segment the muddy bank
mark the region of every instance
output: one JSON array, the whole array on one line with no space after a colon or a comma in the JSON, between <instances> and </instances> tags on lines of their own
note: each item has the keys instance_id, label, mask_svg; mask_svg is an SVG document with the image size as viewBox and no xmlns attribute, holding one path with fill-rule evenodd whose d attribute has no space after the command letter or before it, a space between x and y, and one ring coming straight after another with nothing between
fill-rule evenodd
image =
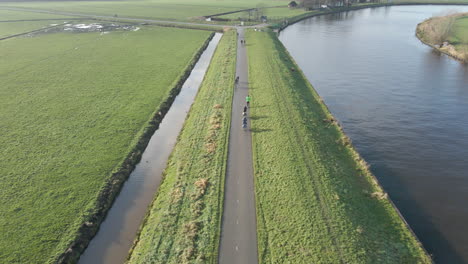
<instances>
[{"instance_id":1,"label":"muddy bank","mask_svg":"<svg viewBox=\"0 0 468 264\"><path fill-rule=\"evenodd\" d=\"M149 142L149 141L164 117L169 110L176 97L179 93L185 81L189 76L193 68L215 34L212 33L197 53L181 75L174 83L173 87L167 96L166 100L156 110L146 125L136 137L138 140L131 149L122 163L115 169L106 182L98 195L93 208L85 218L77 231L76 236L63 252L53 261L57 263L75 263L96 233L98 232L99 226L105 218L113 202L120 191L123 185L141 158L142 154Z\"/></svg>"}]
</instances>

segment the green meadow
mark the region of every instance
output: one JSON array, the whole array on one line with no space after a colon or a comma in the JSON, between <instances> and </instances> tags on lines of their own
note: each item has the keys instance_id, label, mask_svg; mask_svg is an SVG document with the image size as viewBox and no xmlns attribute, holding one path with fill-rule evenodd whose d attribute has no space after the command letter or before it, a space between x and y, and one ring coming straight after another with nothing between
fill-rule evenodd
<instances>
[{"instance_id":1,"label":"green meadow","mask_svg":"<svg viewBox=\"0 0 468 264\"><path fill-rule=\"evenodd\" d=\"M411 233L371 174L366 164L359 156L313 88L273 33L249 31L246 37L248 45L250 94L252 98L251 116L257 216L259 263L431 263L415 236Z\"/></svg>"},{"instance_id":2,"label":"green meadow","mask_svg":"<svg viewBox=\"0 0 468 264\"><path fill-rule=\"evenodd\" d=\"M462 54L466 61L468 61L468 13L467 15L460 17L457 18L453 24L449 41L454 45L456 50Z\"/></svg>"},{"instance_id":3,"label":"green meadow","mask_svg":"<svg viewBox=\"0 0 468 264\"><path fill-rule=\"evenodd\" d=\"M171 20L178 21L199 21L201 16L209 15L256 7L257 4L261 3L266 6L287 5L288 1L274 1L270 0L258 1L246 1L248 0L232 1L200 0L153 1L155 0L141 0L137 1L62 1L40 2L33 1L31 2L0 2L0 7L5 6L66 12L74 12L95 15L108 15L112 16L141 18Z\"/></svg>"},{"instance_id":4,"label":"green meadow","mask_svg":"<svg viewBox=\"0 0 468 264\"><path fill-rule=\"evenodd\" d=\"M0 7L0 21L24 20L32 20L45 19L43 20L50 19L59 19L70 18L70 16L57 15L53 14L39 13L23 11L10 10L2 9ZM0 2L0 6L2 6L3 2Z\"/></svg>"},{"instance_id":5,"label":"green meadow","mask_svg":"<svg viewBox=\"0 0 468 264\"><path fill-rule=\"evenodd\" d=\"M228 31L222 38L213 56L211 63L174 149L168 162L163 181L137 238L135 246L129 258L128 263L217 263L217 253L218 249L224 191L224 180L226 168L232 97L235 74L236 35L234 31Z\"/></svg>"},{"instance_id":6,"label":"green meadow","mask_svg":"<svg viewBox=\"0 0 468 264\"><path fill-rule=\"evenodd\" d=\"M53 262L58 255L66 250L80 226L94 209L99 191L136 143L144 128L182 75L194 56L209 36L209 32L170 28L144 27L137 31L112 31L107 34L95 33L58 33L38 34L31 37L21 37L0 41L0 146L1 174L0 189L0 234L0 263L36 263Z\"/></svg>"},{"instance_id":7,"label":"green meadow","mask_svg":"<svg viewBox=\"0 0 468 264\"><path fill-rule=\"evenodd\" d=\"M22 33L28 32L46 27L50 27L51 25L60 24L71 21L71 17L69 15L68 17L59 15L37 13L6 10L0 10L0 38Z\"/></svg>"},{"instance_id":8,"label":"green meadow","mask_svg":"<svg viewBox=\"0 0 468 264\"><path fill-rule=\"evenodd\" d=\"M11 22L0 22L0 38L1 38L17 34L24 33L48 27L57 23L57 21L51 20L48 20L44 21L33 21ZM58 22L61 23L63 22Z\"/></svg>"}]
</instances>

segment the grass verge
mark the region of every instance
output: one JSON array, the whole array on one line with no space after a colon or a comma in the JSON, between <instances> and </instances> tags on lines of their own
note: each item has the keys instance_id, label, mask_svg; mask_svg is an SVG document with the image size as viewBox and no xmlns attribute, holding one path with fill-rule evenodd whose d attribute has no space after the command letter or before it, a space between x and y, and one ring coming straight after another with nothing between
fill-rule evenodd
<instances>
[{"instance_id":1,"label":"grass verge","mask_svg":"<svg viewBox=\"0 0 468 264\"><path fill-rule=\"evenodd\" d=\"M282 45L273 33L249 31L246 36L248 45L250 93L252 97L251 117L252 123L254 166L256 192L259 263L431 263L429 257L369 170L366 163L353 148L350 139L346 137L335 119Z\"/></svg>"},{"instance_id":2,"label":"grass verge","mask_svg":"<svg viewBox=\"0 0 468 264\"><path fill-rule=\"evenodd\" d=\"M2 78L0 89L0 157L2 161L0 187L0 233L0 263L38 263L73 262L96 231L117 192L139 158L151 135L182 85L183 80L189 73L210 33L199 31L151 27L133 31L112 31L107 34L93 33L61 33L39 34L31 37L10 39L0 42L0 74Z\"/></svg>"},{"instance_id":3,"label":"grass verge","mask_svg":"<svg viewBox=\"0 0 468 264\"><path fill-rule=\"evenodd\" d=\"M232 94L235 73L236 31L228 31L223 36L215 52L208 70L188 116L181 134L168 162L163 181L145 219L127 263L216 263L219 239L222 210L224 180L226 167Z\"/></svg>"}]
</instances>

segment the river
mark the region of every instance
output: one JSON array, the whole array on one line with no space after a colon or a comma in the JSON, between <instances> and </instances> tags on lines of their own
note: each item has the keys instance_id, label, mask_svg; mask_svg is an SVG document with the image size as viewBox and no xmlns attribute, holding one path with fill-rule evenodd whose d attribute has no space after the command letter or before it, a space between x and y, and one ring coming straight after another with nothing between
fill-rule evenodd
<instances>
[{"instance_id":1,"label":"river","mask_svg":"<svg viewBox=\"0 0 468 264\"><path fill-rule=\"evenodd\" d=\"M438 263L468 263L468 66L439 53L421 43L414 35L416 25L429 17L453 11L468 12L468 6L393 6L366 9L310 18L290 26L280 33L280 39L333 113L340 121L359 152L371 165L372 170L411 226L425 247Z\"/></svg>"}]
</instances>

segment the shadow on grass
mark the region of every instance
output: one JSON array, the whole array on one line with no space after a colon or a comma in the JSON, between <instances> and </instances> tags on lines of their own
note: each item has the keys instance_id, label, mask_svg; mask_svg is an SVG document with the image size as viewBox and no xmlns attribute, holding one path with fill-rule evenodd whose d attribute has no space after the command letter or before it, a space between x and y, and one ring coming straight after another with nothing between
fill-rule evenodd
<instances>
[{"instance_id":1,"label":"shadow on grass","mask_svg":"<svg viewBox=\"0 0 468 264\"><path fill-rule=\"evenodd\" d=\"M258 116L251 116L250 119L253 120L257 120L266 118L270 117L268 116L262 115L264 116L260 115L256 115Z\"/></svg>"},{"instance_id":2,"label":"shadow on grass","mask_svg":"<svg viewBox=\"0 0 468 264\"><path fill-rule=\"evenodd\" d=\"M254 133L258 133L267 132L274 131L271 129L259 129L253 128L255 129L250 129L250 132Z\"/></svg>"},{"instance_id":3,"label":"shadow on grass","mask_svg":"<svg viewBox=\"0 0 468 264\"><path fill-rule=\"evenodd\" d=\"M250 108L263 108L271 106L269 105L255 105L253 106L248 107Z\"/></svg>"}]
</instances>

